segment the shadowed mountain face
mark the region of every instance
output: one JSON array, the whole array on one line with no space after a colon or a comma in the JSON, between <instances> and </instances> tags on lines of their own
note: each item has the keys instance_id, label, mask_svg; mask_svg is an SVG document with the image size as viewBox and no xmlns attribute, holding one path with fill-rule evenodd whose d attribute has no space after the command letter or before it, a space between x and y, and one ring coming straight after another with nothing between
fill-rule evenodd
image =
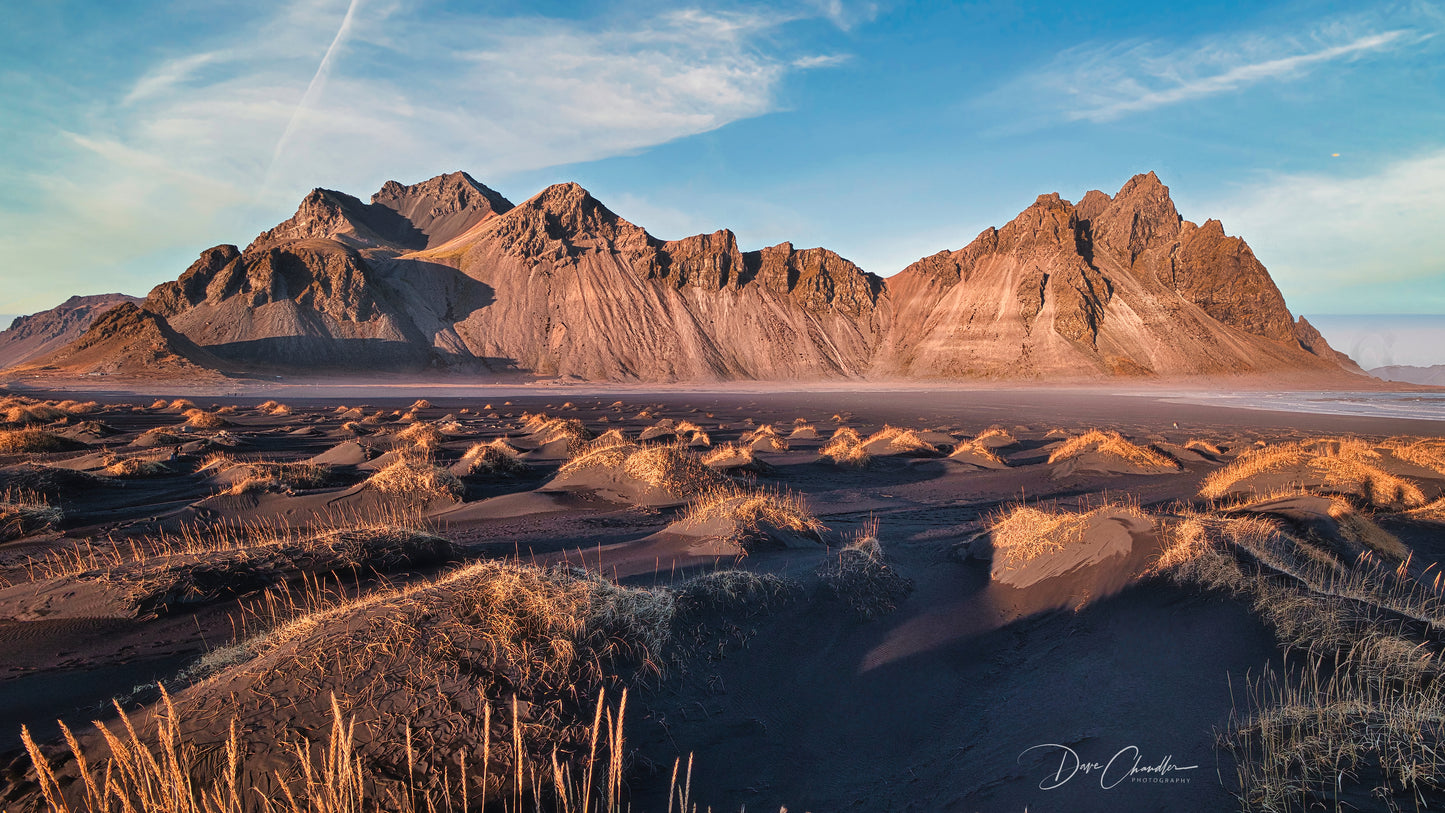
<instances>
[{"instance_id":1,"label":"shadowed mountain face","mask_svg":"<svg viewBox=\"0 0 1445 813\"><path fill-rule=\"evenodd\" d=\"M341 193L315 189L290 219L258 237L249 247L219 246L205 252L178 280L155 287L143 305L188 339L228 363L258 369L339 372L434 369L603 381L813 380L843 378L1083 378L1293 372L1327 376L1359 372L1306 323L1294 320L1268 274L1241 239L1228 237L1216 220L1200 226L1181 220L1165 188L1152 173L1135 177L1114 197L1091 191L1077 204L1047 194L1005 227L987 230L965 248L924 258L885 282L825 248L797 249L788 243L745 253L729 230L662 241L610 211L577 184L555 184L516 207L462 172L407 186L390 181L367 203Z\"/></svg>"},{"instance_id":2,"label":"shadowed mountain face","mask_svg":"<svg viewBox=\"0 0 1445 813\"><path fill-rule=\"evenodd\" d=\"M13 366L44 355L65 346L80 337L101 314L121 303L141 303L139 298L117 293L88 296L73 296L54 308L34 314L16 318L9 328L0 332L0 366Z\"/></svg>"}]
</instances>

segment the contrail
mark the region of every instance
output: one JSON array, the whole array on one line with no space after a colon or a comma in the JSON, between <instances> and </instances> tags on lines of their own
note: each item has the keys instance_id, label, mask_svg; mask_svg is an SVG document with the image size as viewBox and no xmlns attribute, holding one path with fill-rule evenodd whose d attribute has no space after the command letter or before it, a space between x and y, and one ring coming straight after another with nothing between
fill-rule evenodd
<instances>
[{"instance_id":1,"label":"contrail","mask_svg":"<svg viewBox=\"0 0 1445 813\"><path fill-rule=\"evenodd\" d=\"M323 56L300 101L291 116L285 129L276 144L258 196L258 200L264 199L272 184L275 168L281 155L292 137L301 116L313 103L323 89L335 54L350 32L354 15L361 0L350 0L348 8L334 37Z\"/></svg>"}]
</instances>

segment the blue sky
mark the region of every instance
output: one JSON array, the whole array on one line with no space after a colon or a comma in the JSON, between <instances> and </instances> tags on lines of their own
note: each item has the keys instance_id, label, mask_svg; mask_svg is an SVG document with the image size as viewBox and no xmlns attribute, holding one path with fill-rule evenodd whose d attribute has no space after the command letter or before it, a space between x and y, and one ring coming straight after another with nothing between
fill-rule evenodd
<instances>
[{"instance_id":1,"label":"blue sky","mask_svg":"<svg viewBox=\"0 0 1445 813\"><path fill-rule=\"evenodd\" d=\"M748 249L782 241L825 246L886 277L924 254L964 245L987 225L1001 225L1045 191L1077 200L1090 187L1113 192L1133 173L1156 170L1189 220L1217 219L1250 242L1298 314L1445 314L1445 8L1436 3L1005 3L797 2L790 4L619 2L456 3L367 0L0 3L6 21L0 40L0 314L48 308L71 294L118 290L138 294L180 273L203 247L240 243L288 216L308 189L322 185L366 197L389 178L409 182L461 168L519 202L555 180L576 180L621 214L666 239L730 226Z\"/></svg>"}]
</instances>

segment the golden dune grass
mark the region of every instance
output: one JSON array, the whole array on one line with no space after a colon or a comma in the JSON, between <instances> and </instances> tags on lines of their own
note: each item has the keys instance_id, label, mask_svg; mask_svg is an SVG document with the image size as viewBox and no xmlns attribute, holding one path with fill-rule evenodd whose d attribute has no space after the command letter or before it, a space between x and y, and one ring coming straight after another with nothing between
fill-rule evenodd
<instances>
[{"instance_id":1,"label":"golden dune grass","mask_svg":"<svg viewBox=\"0 0 1445 813\"><path fill-rule=\"evenodd\" d=\"M819 451L821 458L831 460L834 464L861 467L866 466L872 458L864 446L863 439L855 429L846 426L836 429L829 441Z\"/></svg>"},{"instance_id":2,"label":"golden dune grass","mask_svg":"<svg viewBox=\"0 0 1445 813\"><path fill-rule=\"evenodd\" d=\"M1148 518L1137 506L1121 503L1108 505L1082 513L1041 509L1033 506L1019 505L996 516L989 524L988 531L994 547L994 562L1005 571L1021 567L1038 558L1056 553L1083 540L1090 523L1101 513L1122 511L1141 518Z\"/></svg>"},{"instance_id":3,"label":"golden dune grass","mask_svg":"<svg viewBox=\"0 0 1445 813\"><path fill-rule=\"evenodd\" d=\"M608 446L587 450L575 455L559 469L559 474L571 474L591 470L612 470L669 493L684 496L695 494L726 481L725 477L705 465L699 455L678 444L652 445L641 445L634 443L619 443Z\"/></svg>"},{"instance_id":4,"label":"golden dune grass","mask_svg":"<svg viewBox=\"0 0 1445 813\"><path fill-rule=\"evenodd\" d=\"M396 435L398 439L412 444L418 449L428 452L433 452L438 448L444 439L441 430L433 424L424 422L416 422L405 428Z\"/></svg>"},{"instance_id":5,"label":"golden dune grass","mask_svg":"<svg viewBox=\"0 0 1445 813\"><path fill-rule=\"evenodd\" d=\"M1249 600L1255 612L1271 627L1281 647L1303 654L1307 667L1282 675L1270 671L1245 683L1245 713L1235 712L1220 742L1234 757L1241 801L1254 810L1301 811L1331 807L1341 791L1363 798L1366 794L1390 809L1410 807L1421 791L1445 788L1445 694L1438 648L1420 632L1445 628L1445 611L1439 575L1433 582L1419 582L1404 563L1389 567L1368 554L1351 563L1286 532L1281 524L1262 516L1187 513L1173 528L1172 541L1155 567L1183 582L1225 589Z\"/></svg>"},{"instance_id":6,"label":"golden dune grass","mask_svg":"<svg viewBox=\"0 0 1445 813\"><path fill-rule=\"evenodd\" d=\"M1012 445L1017 443L1017 440L1008 430L1001 427L992 427L979 433L973 440L976 444L981 444L985 441L994 441L1002 445Z\"/></svg>"},{"instance_id":7,"label":"golden dune grass","mask_svg":"<svg viewBox=\"0 0 1445 813\"><path fill-rule=\"evenodd\" d=\"M1342 438L1317 440L1268 446L1247 452L1228 465L1211 473L1205 480L1199 494L1208 499L1219 499L1232 492L1239 483L1260 475L1304 466L1322 479L1326 487L1356 494L1372 505L1382 508L1415 507L1423 505L1426 501L1418 485L1407 479L1390 473L1381 468L1382 455L1358 439Z\"/></svg>"},{"instance_id":8,"label":"golden dune grass","mask_svg":"<svg viewBox=\"0 0 1445 813\"><path fill-rule=\"evenodd\" d=\"M879 535L879 523L876 517L870 517L858 531L851 535L845 545L816 570L823 594L841 600L862 620L870 620L893 610L913 588L912 581L899 574L887 563Z\"/></svg>"},{"instance_id":9,"label":"golden dune grass","mask_svg":"<svg viewBox=\"0 0 1445 813\"><path fill-rule=\"evenodd\" d=\"M1445 476L1445 438L1392 438L1383 445L1397 458L1433 471Z\"/></svg>"},{"instance_id":10,"label":"golden dune grass","mask_svg":"<svg viewBox=\"0 0 1445 813\"><path fill-rule=\"evenodd\" d=\"M76 444L61 436L44 430L33 429L0 430L0 454L37 453L46 453L64 451L75 448Z\"/></svg>"},{"instance_id":11,"label":"golden dune grass","mask_svg":"<svg viewBox=\"0 0 1445 813\"><path fill-rule=\"evenodd\" d=\"M1179 464L1171 458L1153 449L1133 443L1116 431L1091 430L1083 434L1069 439L1052 452L1047 462L1053 464L1075 458L1088 453L1096 453L1109 456L1135 466L1172 470L1179 470Z\"/></svg>"},{"instance_id":12,"label":"golden dune grass","mask_svg":"<svg viewBox=\"0 0 1445 813\"><path fill-rule=\"evenodd\" d=\"M120 458L116 458L101 470L105 475L123 479L142 478L165 475L170 473L170 469L162 462L135 456Z\"/></svg>"},{"instance_id":13,"label":"golden dune grass","mask_svg":"<svg viewBox=\"0 0 1445 813\"><path fill-rule=\"evenodd\" d=\"M457 477L447 470L436 465L430 457L422 455L403 455L387 466L371 475L366 483L385 494L428 500L435 499L460 499L465 492L465 487Z\"/></svg>"},{"instance_id":14,"label":"golden dune grass","mask_svg":"<svg viewBox=\"0 0 1445 813\"><path fill-rule=\"evenodd\" d=\"M1198 439L1190 439L1184 446L1184 448L1192 451L1201 452L1209 455L1218 457L1225 453L1223 449L1218 445L1209 441Z\"/></svg>"},{"instance_id":15,"label":"golden dune grass","mask_svg":"<svg viewBox=\"0 0 1445 813\"><path fill-rule=\"evenodd\" d=\"M21 537L59 524L62 518L62 513L60 509L50 504L42 494L21 490L11 489L0 494L0 541Z\"/></svg>"},{"instance_id":16,"label":"golden dune grass","mask_svg":"<svg viewBox=\"0 0 1445 813\"><path fill-rule=\"evenodd\" d=\"M223 417L213 412L207 412L200 409L192 408L183 412L187 425L193 428L204 429L218 429L229 425Z\"/></svg>"},{"instance_id":17,"label":"golden dune grass","mask_svg":"<svg viewBox=\"0 0 1445 813\"><path fill-rule=\"evenodd\" d=\"M755 461L754 451L751 446L729 442L712 448L702 456L703 465L714 466L729 461L741 461L740 464L736 462L732 465L748 465Z\"/></svg>"},{"instance_id":18,"label":"golden dune grass","mask_svg":"<svg viewBox=\"0 0 1445 813\"><path fill-rule=\"evenodd\" d=\"M527 466L515 457L521 452L502 439L495 439L491 441L476 443L467 450L461 459L467 475L508 475L521 473L527 471Z\"/></svg>"},{"instance_id":19,"label":"golden dune grass","mask_svg":"<svg viewBox=\"0 0 1445 813\"><path fill-rule=\"evenodd\" d=\"M984 444L978 439L972 439L959 442L948 456L952 458L981 458L1002 466L1007 465L1003 458L990 447Z\"/></svg>"},{"instance_id":20,"label":"golden dune grass","mask_svg":"<svg viewBox=\"0 0 1445 813\"><path fill-rule=\"evenodd\" d=\"M935 454L939 452L938 447L924 440L918 435L917 431L912 429L886 425L881 429L861 442L866 447L882 442L886 442L886 450L890 453L916 453Z\"/></svg>"},{"instance_id":21,"label":"golden dune grass","mask_svg":"<svg viewBox=\"0 0 1445 813\"><path fill-rule=\"evenodd\" d=\"M277 462L256 461L237 464L249 470L248 476L234 483L225 493L237 495L259 492L301 490L323 488L331 482L334 473L332 467L327 465L301 462Z\"/></svg>"},{"instance_id":22,"label":"golden dune grass","mask_svg":"<svg viewBox=\"0 0 1445 813\"><path fill-rule=\"evenodd\" d=\"M770 531L784 531L819 539L827 527L810 511L803 495L784 489L757 489L730 482L725 482L713 486L698 494L689 504L679 520L685 525L695 526L723 520L732 525L734 538L745 553L758 537L766 536Z\"/></svg>"},{"instance_id":23,"label":"golden dune grass","mask_svg":"<svg viewBox=\"0 0 1445 813\"><path fill-rule=\"evenodd\" d=\"M564 419L550 417L545 414L524 414L522 418L524 431L538 443L544 445L560 439L567 439L569 451L574 452L585 447L586 442L592 438L592 434L578 418Z\"/></svg>"}]
</instances>

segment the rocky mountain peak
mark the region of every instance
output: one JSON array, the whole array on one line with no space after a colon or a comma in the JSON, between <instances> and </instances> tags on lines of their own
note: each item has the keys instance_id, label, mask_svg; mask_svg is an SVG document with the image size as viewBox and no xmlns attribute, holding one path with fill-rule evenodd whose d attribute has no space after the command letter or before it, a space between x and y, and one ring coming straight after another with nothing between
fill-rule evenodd
<instances>
[{"instance_id":1,"label":"rocky mountain peak","mask_svg":"<svg viewBox=\"0 0 1445 813\"><path fill-rule=\"evenodd\" d=\"M1106 210L1112 202L1112 198L1107 194L1099 190L1089 190L1075 207L1080 221L1091 222Z\"/></svg>"},{"instance_id":2,"label":"rocky mountain peak","mask_svg":"<svg viewBox=\"0 0 1445 813\"><path fill-rule=\"evenodd\" d=\"M499 193L478 182L465 172L460 171L441 175L413 185L405 185L389 180L371 198L373 209L383 207L400 215L425 237L422 248L432 248L457 237L480 223L511 210L514 205Z\"/></svg>"},{"instance_id":3,"label":"rocky mountain peak","mask_svg":"<svg viewBox=\"0 0 1445 813\"><path fill-rule=\"evenodd\" d=\"M115 293L84 296L72 296L56 307L33 314L16 317L8 329L0 331L0 365L18 364L53 351L79 338L101 314L121 303L140 303L140 298Z\"/></svg>"},{"instance_id":4,"label":"rocky mountain peak","mask_svg":"<svg viewBox=\"0 0 1445 813\"><path fill-rule=\"evenodd\" d=\"M1167 188L1152 171L1132 177L1103 210L1090 220L1093 242L1102 249L1106 249L1128 258L1129 265L1150 249L1172 242L1178 237L1182 221Z\"/></svg>"},{"instance_id":5,"label":"rocky mountain peak","mask_svg":"<svg viewBox=\"0 0 1445 813\"><path fill-rule=\"evenodd\" d=\"M660 242L653 239L641 228L616 215L577 183L569 182L551 185L496 220L490 230L508 253L540 262L569 263L583 250L605 246L625 255L648 276L661 273L656 255Z\"/></svg>"}]
</instances>

